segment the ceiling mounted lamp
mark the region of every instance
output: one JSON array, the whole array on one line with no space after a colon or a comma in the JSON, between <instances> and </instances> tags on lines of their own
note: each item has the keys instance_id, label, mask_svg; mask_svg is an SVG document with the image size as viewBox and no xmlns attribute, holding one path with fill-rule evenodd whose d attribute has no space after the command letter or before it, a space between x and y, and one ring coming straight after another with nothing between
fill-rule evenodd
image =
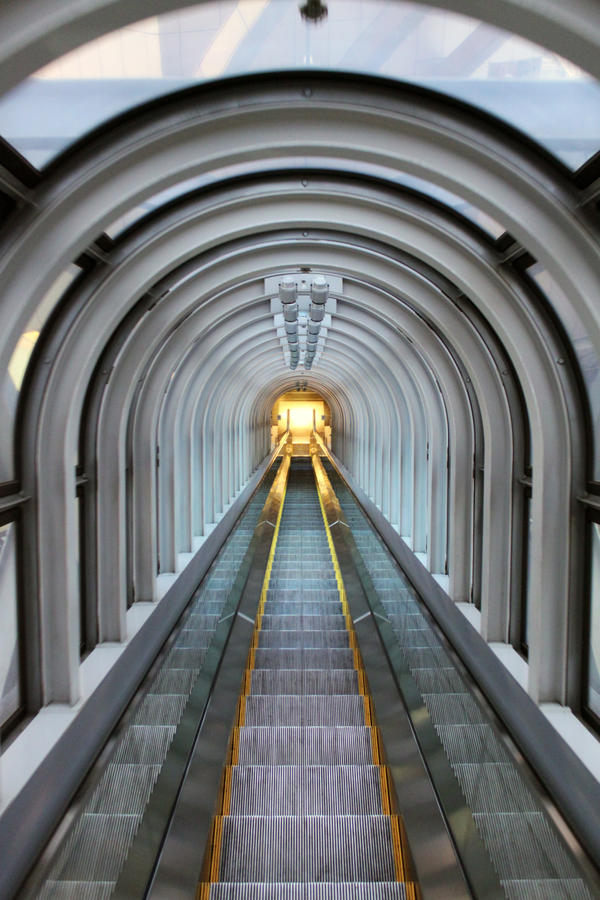
<instances>
[{"instance_id":1,"label":"ceiling mounted lamp","mask_svg":"<svg viewBox=\"0 0 600 900\"><path fill-rule=\"evenodd\" d=\"M328 330L331 326L337 303L336 296L343 294L343 280L338 274L313 274L311 267L299 266L297 273L277 274L266 276L264 282L265 294L269 299L273 322L283 353L283 361L286 367L295 368L297 364L303 367L305 360L310 364L318 363L325 347ZM310 347L313 353L305 356ZM296 349L296 354L292 354L292 348Z\"/></svg>"},{"instance_id":2,"label":"ceiling mounted lamp","mask_svg":"<svg viewBox=\"0 0 600 900\"><path fill-rule=\"evenodd\" d=\"M305 4L299 7L302 19L315 24L322 22L328 16L328 9L326 5L321 2L321 0L308 0Z\"/></svg>"}]
</instances>

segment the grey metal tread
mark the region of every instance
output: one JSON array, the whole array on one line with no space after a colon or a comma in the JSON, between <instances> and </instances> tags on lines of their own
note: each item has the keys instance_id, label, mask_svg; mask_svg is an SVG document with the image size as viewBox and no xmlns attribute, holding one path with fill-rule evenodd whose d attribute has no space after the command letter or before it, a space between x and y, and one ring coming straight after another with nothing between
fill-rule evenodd
<instances>
[{"instance_id":1,"label":"grey metal tread","mask_svg":"<svg viewBox=\"0 0 600 900\"><path fill-rule=\"evenodd\" d=\"M407 900L406 889L404 883L391 881L370 883L350 882L276 883L246 883L242 884L221 882L210 885L210 900Z\"/></svg>"},{"instance_id":2,"label":"grey metal tread","mask_svg":"<svg viewBox=\"0 0 600 900\"><path fill-rule=\"evenodd\" d=\"M346 632L346 621L342 611L340 603L340 609L338 613L329 616L323 615L291 615L281 614L277 615L263 614L261 625L261 633L270 630L277 630L300 629L313 630L317 627L329 630L341 630Z\"/></svg>"},{"instance_id":3,"label":"grey metal tread","mask_svg":"<svg viewBox=\"0 0 600 900\"><path fill-rule=\"evenodd\" d=\"M372 729L364 725L359 726L286 726L282 727L254 726L239 729L238 738L239 753L238 764L243 765L313 765L332 764L347 765L354 764L371 765L373 761Z\"/></svg>"},{"instance_id":4,"label":"grey metal tread","mask_svg":"<svg viewBox=\"0 0 600 900\"><path fill-rule=\"evenodd\" d=\"M359 690L358 673L353 669L263 669L253 669L251 676L251 686L250 693L263 694L357 694Z\"/></svg>"},{"instance_id":5,"label":"grey metal tread","mask_svg":"<svg viewBox=\"0 0 600 900\"><path fill-rule=\"evenodd\" d=\"M246 698L245 715L245 725L306 725L310 726L321 725L365 725L365 707L364 698L360 695L259 695L251 694Z\"/></svg>"},{"instance_id":6,"label":"grey metal tread","mask_svg":"<svg viewBox=\"0 0 600 900\"><path fill-rule=\"evenodd\" d=\"M381 772L380 767L372 765L330 766L245 766L236 765L231 771L229 815L295 816L306 815L383 815Z\"/></svg>"},{"instance_id":7,"label":"grey metal tread","mask_svg":"<svg viewBox=\"0 0 600 900\"><path fill-rule=\"evenodd\" d=\"M594 900L593 896L582 879L555 878L557 879L539 879L505 880L501 882L508 900Z\"/></svg>"},{"instance_id":8,"label":"grey metal tread","mask_svg":"<svg viewBox=\"0 0 600 900\"><path fill-rule=\"evenodd\" d=\"M284 598L280 599L276 598L267 599L264 609L265 614L270 615L292 615L296 616L307 615L322 615L329 616L343 613L339 599L326 599L307 600L302 598L298 599L298 592L296 592L296 596L293 600Z\"/></svg>"},{"instance_id":9,"label":"grey metal tread","mask_svg":"<svg viewBox=\"0 0 600 900\"><path fill-rule=\"evenodd\" d=\"M269 669L280 668L288 669L293 668L324 668L329 669L354 668L354 655L352 649L285 649L263 648L259 646L255 652L255 669L265 668Z\"/></svg>"},{"instance_id":10,"label":"grey metal tread","mask_svg":"<svg viewBox=\"0 0 600 900\"><path fill-rule=\"evenodd\" d=\"M260 630L259 637L259 648L270 648L305 649L336 648L348 649L349 645L349 636L347 631L322 629L318 630L303 630L299 629L289 630Z\"/></svg>"},{"instance_id":11,"label":"grey metal tread","mask_svg":"<svg viewBox=\"0 0 600 900\"><path fill-rule=\"evenodd\" d=\"M47 880L37 896L37 900L107 900L112 895L115 885L115 881Z\"/></svg>"},{"instance_id":12,"label":"grey metal tread","mask_svg":"<svg viewBox=\"0 0 600 900\"><path fill-rule=\"evenodd\" d=\"M365 882L392 881L395 877L391 817L382 815L364 816L223 816L222 821L222 835L219 880L232 882L315 881L354 881ZM357 853L357 846L363 852Z\"/></svg>"}]
</instances>

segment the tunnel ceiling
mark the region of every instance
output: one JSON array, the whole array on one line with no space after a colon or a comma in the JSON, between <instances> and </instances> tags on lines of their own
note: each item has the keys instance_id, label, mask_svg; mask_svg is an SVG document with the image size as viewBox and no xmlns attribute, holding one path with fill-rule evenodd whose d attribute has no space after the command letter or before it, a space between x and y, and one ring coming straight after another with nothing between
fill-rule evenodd
<instances>
[{"instance_id":1,"label":"tunnel ceiling","mask_svg":"<svg viewBox=\"0 0 600 900\"><path fill-rule=\"evenodd\" d=\"M258 73L195 84L132 108L67 143L40 171L8 145L3 147L1 185L8 215L0 262L1 406L0 481L38 497L37 531L65 536L41 547L35 592L75 596L76 569L67 549L77 540L72 488L93 455L98 488L108 482L124 497L125 469L144 473L146 489L137 492L136 522L154 522L154 447L186 427L205 467L209 454L227 460L221 483L197 489L202 514L187 512L187 544L217 515L263 457L272 403L301 377L329 402L338 453L393 523L428 557L431 572L448 573L453 599L470 599L475 567L473 494L484 491L483 549L495 547L480 584L486 630L498 639L506 637L511 586L511 483L533 469L535 514L549 523L535 540L540 592L570 591L568 569L554 549L568 529L569 503L600 477L600 454L592 438L600 407L597 384L600 341L597 161L592 120L579 169L567 164L565 145L517 129L474 104L444 93L442 81L414 84L363 73L306 70ZM0 9L0 84L4 91L79 44L137 20L141 9L157 14L190 4L99 0L23 0ZM340 283L324 350L310 373L286 366L264 281L302 273L323 274ZM469 16L476 11L496 27L506 19L521 37L535 40L598 76L600 23L557 1L533 10L524 0L502 0L486 6L455 0L444 7ZM147 533L131 538L100 514L98 545L107 551L96 590L121 599L126 591L122 545L130 540L140 573L135 597L153 597L156 560L145 558ZM99 625L99 636L110 640L123 634L124 613L117 601ZM396 467L413 487L395 501L383 473ZM177 540L165 540L161 570L175 572ZM594 100L597 82L577 73L572 85ZM555 678L539 657L545 693L556 693ZM60 675L47 695L68 695ZM429 527L416 511L419 498L428 510ZM478 488L473 472L494 473ZM461 52L446 57L446 66L459 65ZM168 462L177 470L177 446Z\"/></svg>"}]
</instances>

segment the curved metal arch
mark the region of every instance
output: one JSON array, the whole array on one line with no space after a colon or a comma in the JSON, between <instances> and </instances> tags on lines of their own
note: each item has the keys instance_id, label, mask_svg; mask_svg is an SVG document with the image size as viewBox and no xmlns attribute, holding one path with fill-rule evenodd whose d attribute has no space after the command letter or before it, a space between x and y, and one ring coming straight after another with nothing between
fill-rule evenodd
<instances>
[{"instance_id":1,"label":"curved metal arch","mask_svg":"<svg viewBox=\"0 0 600 900\"><path fill-rule=\"evenodd\" d=\"M447 419L444 400L439 392L434 372L437 368L435 361L439 346L429 346L424 354L409 344L410 352L402 358L394 358L394 341L400 337L387 320L377 319L376 324L365 315L361 317L354 308L353 315L354 323L364 318L363 327L379 347L380 359L394 361L397 367L405 370L410 387L402 382L402 390L411 422L409 434L413 441L409 453L404 453L404 442L402 448L402 473L396 489L402 495L404 536L410 538L413 550L428 554L430 571L445 572L447 548L446 539L446 456L448 449ZM404 309L398 314L394 308L394 315L399 315L399 321L411 319L412 311ZM353 291L353 302L347 304L352 307L357 299ZM345 316L342 308L340 318Z\"/></svg>"},{"instance_id":2,"label":"curved metal arch","mask_svg":"<svg viewBox=\"0 0 600 900\"><path fill-rule=\"evenodd\" d=\"M514 458L510 409L501 375L486 346L467 318L434 289L413 273L403 272L397 276L395 289L409 297L410 304L418 309L420 315L430 317L439 335L461 362L473 385L484 427L484 464L486 475L484 479L483 526L483 551L484 569L481 601L482 617L482 634L489 640L507 640L510 611L510 586L512 544L510 528ZM358 300L361 293L355 286L353 295ZM364 294L365 299L374 291L370 286ZM394 306L388 315L398 316ZM411 336L416 340L416 333L412 331Z\"/></svg>"},{"instance_id":3,"label":"curved metal arch","mask_svg":"<svg viewBox=\"0 0 600 900\"><path fill-rule=\"evenodd\" d=\"M448 536L448 558L450 562L450 594L456 600L468 601L470 592L471 566L472 474L473 441L470 408L462 379L453 360L440 343L440 351L434 367L430 357L429 364L436 372L437 380L443 387L444 404L449 424L449 443L453 464L450 472L449 489L450 518L454 525ZM438 555L434 562L437 571L442 548L438 546L436 550ZM431 346L431 341L423 340L425 327L423 324L420 337L423 344ZM419 334L419 322L413 322L413 333ZM440 500L438 491L437 498L439 504Z\"/></svg>"},{"instance_id":4,"label":"curved metal arch","mask_svg":"<svg viewBox=\"0 0 600 900\"><path fill-rule=\"evenodd\" d=\"M468 186L467 194L493 215L504 215L514 234L546 264L557 281L570 296L593 340L598 341L600 325L595 307L598 249L585 223L577 218L575 198L570 187L532 153L526 154L458 112L453 120L432 102L422 102L417 122L406 104L391 101L378 82L368 82L369 111L359 108L366 92L356 91L352 110L352 96L338 79L321 80L309 99L301 96L300 85L313 82L308 74L289 80L287 92L280 82L271 86L267 126L263 120L258 135L253 131L252 120L260 120L257 98L253 98L251 117L237 90L235 115L228 116L226 97L218 118L213 119L210 137L200 142L213 166L223 163L234 147L245 146L239 160L255 158L280 146L282 133L298 140L297 150L307 155L326 155L333 147L338 158L368 129L377 152L362 148L361 157L386 160L392 169L399 165L445 187ZM118 163L108 144L93 169L100 165L102 176L84 178L85 165L71 159L71 177L52 177L38 189L39 210L24 215L22 224L28 232L6 252L2 273L8 289L33 241L39 255L46 257L45 245L61 206L57 193L69 201L70 215L62 228L61 257L57 247L48 257L56 262L53 273L45 271L20 287L21 297L29 298L22 316L4 322L13 346L20 328L29 316L50 276L81 251L107 222L108 208L102 204L103 181L111 179L111 195L122 200L108 213L112 218L148 190L157 190L200 170L207 160L198 155L197 127L204 131L206 117L195 124L189 113L178 120L175 110L168 117L168 147L159 115L153 125L140 128L134 148L119 138ZM311 115L311 139L307 144L304 125L307 107ZM71 198L72 192L81 196L81 216ZM287 93L284 107L276 109L275 98ZM334 129L329 109L332 103L337 107ZM189 154L188 140L195 140L196 154ZM92 147L78 156L80 161L93 154ZM541 219L544 223L544 241L539 238ZM125 134L136 130L130 125L119 130ZM228 93L222 86L215 92Z\"/></svg>"},{"instance_id":5,"label":"curved metal arch","mask_svg":"<svg viewBox=\"0 0 600 900\"><path fill-rule=\"evenodd\" d=\"M156 542L154 531L156 521L154 472L155 468L155 438L158 413L155 395L172 371L172 362L163 352L157 359L150 378L145 381L135 412L134 441L135 452L134 467L134 484L132 508L134 531L135 552L133 561L136 596L143 599L153 598L155 590L154 574L156 570ZM222 322L213 329L207 339L210 349L205 349L205 358L213 363L215 372L220 363L227 360L235 343L244 341L244 330L255 331L258 337L262 326L253 322L248 313L248 322L238 321L234 330L230 323ZM222 510L215 507L211 496L210 509L212 515L204 520L213 522ZM150 540L147 532L148 523L152 523ZM272 345L273 339L270 335L264 340Z\"/></svg>"}]
</instances>

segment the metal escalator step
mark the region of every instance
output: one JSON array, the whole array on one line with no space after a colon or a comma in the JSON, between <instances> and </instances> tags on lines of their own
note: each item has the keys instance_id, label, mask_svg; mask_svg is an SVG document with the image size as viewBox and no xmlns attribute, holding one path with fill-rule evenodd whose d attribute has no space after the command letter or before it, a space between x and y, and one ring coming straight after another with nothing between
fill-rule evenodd
<instances>
[{"instance_id":1,"label":"metal escalator step","mask_svg":"<svg viewBox=\"0 0 600 900\"><path fill-rule=\"evenodd\" d=\"M54 878L58 881L116 881L121 865L121 847L129 845L141 819L139 815L117 815L84 813L76 823L66 842L54 871Z\"/></svg>"},{"instance_id":2,"label":"metal escalator step","mask_svg":"<svg viewBox=\"0 0 600 900\"><path fill-rule=\"evenodd\" d=\"M328 631L324 629L311 631L298 629L292 630L270 630L265 631L261 629L259 637L259 645L260 649L271 648L280 648L297 649L301 648L346 649L350 646L348 633L340 630Z\"/></svg>"},{"instance_id":3,"label":"metal escalator step","mask_svg":"<svg viewBox=\"0 0 600 900\"><path fill-rule=\"evenodd\" d=\"M334 572L333 565L330 557L328 561L329 565L325 565L327 560L324 558L318 561L314 560L309 564L306 559L299 560L297 556L295 560L286 561L281 559L279 553L277 553L274 560L271 571L271 579L275 575L289 579L297 579L302 580L308 578L315 578L315 563L318 562L319 568L323 570L328 577L333 576ZM293 561L297 565L291 565Z\"/></svg>"},{"instance_id":4,"label":"metal escalator step","mask_svg":"<svg viewBox=\"0 0 600 900\"><path fill-rule=\"evenodd\" d=\"M90 813L125 814L141 815L160 772L160 765L143 765L131 763L123 763L119 764L111 763L106 768L92 796L88 809Z\"/></svg>"},{"instance_id":5,"label":"metal escalator step","mask_svg":"<svg viewBox=\"0 0 600 900\"><path fill-rule=\"evenodd\" d=\"M152 688L153 694L182 694L189 695L194 685L199 673L199 669L163 669L158 673Z\"/></svg>"},{"instance_id":6,"label":"metal escalator step","mask_svg":"<svg viewBox=\"0 0 600 900\"><path fill-rule=\"evenodd\" d=\"M165 667L172 669L175 668L200 669L206 656L207 650L204 648L196 648L182 647L175 645L169 652L165 660Z\"/></svg>"},{"instance_id":7,"label":"metal escalator step","mask_svg":"<svg viewBox=\"0 0 600 900\"><path fill-rule=\"evenodd\" d=\"M265 606L265 614L270 615L292 615L296 616L309 615L324 615L328 616L342 613L342 609L337 590L330 600L315 601L298 599L295 600L287 599L280 600L275 598L267 599Z\"/></svg>"},{"instance_id":8,"label":"metal escalator step","mask_svg":"<svg viewBox=\"0 0 600 900\"><path fill-rule=\"evenodd\" d=\"M339 602L339 593L336 586L335 588L319 589L289 590L285 592L277 590L268 589L266 597L267 601L280 599L280 595L284 593L286 602L299 601L304 603L313 602L317 603L331 601Z\"/></svg>"},{"instance_id":9,"label":"metal escalator step","mask_svg":"<svg viewBox=\"0 0 600 900\"><path fill-rule=\"evenodd\" d=\"M487 725L436 725L436 729L451 764L462 763L503 762L508 761L508 753L494 732L491 726Z\"/></svg>"},{"instance_id":10,"label":"metal escalator step","mask_svg":"<svg viewBox=\"0 0 600 900\"><path fill-rule=\"evenodd\" d=\"M404 630L412 630L427 627L428 623L424 616L418 612L408 612L408 611L403 614L389 612L389 618L393 625L399 629Z\"/></svg>"},{"instance_id":11,"label":"metal escalator step","mask_svg":"<svg viewBox=\"0 0 600 900\"><path fill-rule=\"evenodd\" d=\"M476 825L483 837L497 872L501 880L544 879L553 876L557 878L577 879L579 875L577 868L542 812L528 813L473 814Z\"/></svg>"},{"instance_id":12,"label":"metal escalator step","mask_svg":"<svg viewBox=\"0 0 600 900\"><path fill-rule=\"evenodd\" d=\"M330 590L335 590L337 584L332 572L331 577L328 573L326 577L309 577L305 576L296 578L281 576L271 576L269 583L269 591L292 591L305 593L303 589L307 591Z\"/></svg>"},{"instance_id":13,"label":"metal escalator step","mask_svg":"<svg viewBox=\"0 0 600 900\"><path fill-rule=\"evenodd\" d=\"M533 797L520 774L511 763L472 763L453 765L454 769L470 809L475 813L538 812L540 807Z\"/></svg>"},{"instance_id":14,"label":"metal escalator step","mask_svg":"<svg viewBox=\"0 0 600 900\"><path fill-rule=\"evenodd\" d=\"M485 724L486 720L482 710L471 695L466 693L459 693L455 694L426 694L422 695L434 725L461 724Z\"/></svg>"},{"instance_id":15,"label":"metal escalator step","mask_svg":"<svg viewBox=\"0 0 600 900\"><path fill-rule=\"evenodd\" d=\"M357 694L359 690L358 676L356 670L350 669L328 670L312 669L254 669L251 674L251 694Z\"/></svg>"},{"instance_id":16,"label":"metal escalator step","mask_svg":"<svg viewBox=\"0 0 600 900\"><path fill-rule=\"evenodd\" d=\"M372 765L373 758L372 729L362 726L271 727L257 726L238 729L238 765Z\"/></svg>"},{"instance_id":17,"label":"metal escalator step","mask_svg":"<svg viewBox=\"0 0 600 900\"><path fill-rule=\"evenodd\" d=\"M421 648L413 649L404 647L403 652L408 665L411 670L418 668L448 668L451 664L450 658L442 648L440 647L434 649L428 648Z\"/></svg>"},{"instance_id":18,"label":"metal escalator step","mask_svg":"<svg viewBox=\"0 0 600 900\"><path fill-rule=\"evenodd\" d=\"M295 816L306 815L383 815L381 785L381 769L377 766L238 766L232 767L229 815Z\"/></svg>"},{"instance_id":19,"label":"metal escalator step","mask_svg":"<svg viewBox=\"0 0 600 900\"><path fill-rule=\"evenodd\" d=\"M259 647L255 653L255 668L338 668L354 668L354 656L351 649L263 649Z\"/></svg>"},{"instance_id":20,"label":"metal escalator step","mask_svg":"<svg viewBox=\"0 0 600 900\"><path fill-rule=\"evenodd\" d=\"M178 725L188 699L188 694L162 694L147 694L140 705L133 718L133 723L137 725Z\"/></svg>"},{"instance_id":21,"label":"metal escalator step","mask_svg":"<svg viewBox=\"0 0 600 900\"><path fill-rule=\"evenodd\" d=\"M133 725L128 727L116 750L113 761L117 763L152 764L162 764L176 730L174 725L161 726L141 725Z\"/></svg>"},{"instance_id":22,"label":"metal escalator step","mask_svg":"<svg viewBox=\"0 0 600 900\"><path fill-rule=\"evenodd\" d=\"M340 695L325 696L321 695L251 695L246 698L245 717L245 724L252 726L285 726L354 725L365 725L365 704L362 696Z\"/></svg>"},{"instance_id":23,"label":"metal escalator step","mask_svg":"<svg viewBox=\"0 0 600 900\"><path fill-rule=\"evenodd\" d=\"M215 613L193 612L186 621L186 628L202 631L214 631L219 620L219 615Z\"/></svg>"},{"instance_id":24,"label":"metal escalator step","mask_svg":"<svg viewBox=\"0 0 600 900\"><path fill-rule=\"evenodd\" d=\"M287 630L300 629L313 630L316 628L321 628L329 630L341 630L346 632L347 628L346 621L340 607L340 611L335 615L324 615L320 616L310 615L276 615L264 614L261 623L261 633L270 630Z\"/></svg>"},{"instance_id":25,"label":"metal escalator step","mask_svg":"<svg viewBox=\"0 0 600 900\"><path fill-rule=\"evenodd\" d=\"M347 882L293 883L241 884L220 882L210 886L210 900L406 900L407 896L404 884L400 882L355 883Z\"/></svg>"},{"instance_id":26,"label":"metal escalator step","mask_svg":"<svg viewBox=\"0 0 600 900\"><path fill-rule=\"evenodd\" d=\"M395 876L391 824L389 816L307 816L297 817L225 816L222 820L222 837L219 880L228 882L319 881L392 881ZM355 852L358 846L362 852Z\"/></svg>"},{"instance_id":27,"label":"metal escalator step","mask_svg":"<svg viewBox=\"0 0 600 900\"><path fill-rule=\"evenodd\" d=\"M408 649L430 649L434 650L440 647L440 642L436 635L426 626L418 629L400 629L395 631L402 646Z\"/></svg>"},{"instance_id":28,"label":"metal escalator step","mask_svg":"<svg viewBox=\"0 0 600 900\"><path fill-rule=\"evenodd\" d=\"M101 881L92 882L84 881L65 881L47 880L37 896L37 900L108 900L112 894L116 883L112 881L105 882Z\"/></svg>"},{"instance_id":29,"label":"metal escalator step","mask_svg":"<svg viewBox=\"0 0 600 900\"><path fill-rule=\"evenodd\" d=\"M558 879L522 880L515 881L507 880L502 881L502 886L508 900L593 900L592 895L582 879Z\"/></svg>"},{"instance_id":30,"label":"metal escalator step","mask_svg":"<svg viewBox=\"0 0 600 900\"><path fill-rule=\"evenodd\" d=\"M438 668L434 669L413 669L412 673L421 694L429 694L464 693L465 689L465 684L456 669L444 668Z\"/></svg>"},{"instance_id":31,"label":"metal escalator step","mask_svg":"<svg viewBox=\"0 0 600 900\"><path fill-rule=\"evenodd\" d=\"M322 562L331 562L331 554L327 544L323 542L321 550L316 549L312 551L304 550L301 559L303 567L321 563ZM277 558L273 565L278 565L287 566L291 563L297 562L299 555L297 549L286 548L281 543L281 532L277 547Z\"/></svg>"},{"instance_id":32,"label":"metal escalator step","mask_svg":"<svg viewBox=\"0 0 600 900\"><path fill-rule=\"evenodd\" d=\"M175 647L179 648L196 649L205 649L209 646L212 636L212 632L205 629L196 629L191 627L187 627L188 623L186 623L186 627L181 630L175 643Z\"/></svg>"}]
</instances>

